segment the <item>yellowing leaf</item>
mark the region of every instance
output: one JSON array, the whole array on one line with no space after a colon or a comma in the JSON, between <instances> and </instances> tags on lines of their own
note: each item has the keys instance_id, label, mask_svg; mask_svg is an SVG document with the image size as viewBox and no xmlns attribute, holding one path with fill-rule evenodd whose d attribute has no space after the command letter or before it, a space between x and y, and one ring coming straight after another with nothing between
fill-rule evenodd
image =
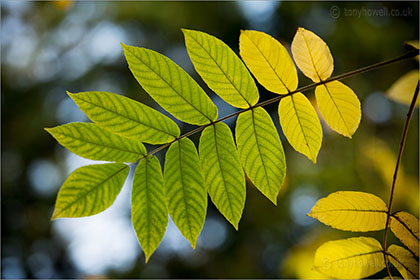
<instances>
[{"instance_id":1,"label":"yellowing leaf","mask_svg":"<svg viewBox=\"0 0 420 280\"><path fill-rule=\"evenodd\" d=\"M247 108L256 104L259 98L258 90L254 81L243 63L235 53L223 42L217 38L203 32L183 29L187 50L196 70L209 87L225 101L234 107L243 108Z\"/></svg>"},{"instance_id":2,"label":"yellowing leaf","mask_svg":"<svg viewBox=\"0 0 420 280\"><path fill-rule=\"evenodd\" d=\"M199 151L202 171L209 195L217 208L229 222L233 225L236 230L238 229L238 224L241 218L245 203L246 193L246 185L244 173L240 162L238 152L236 148L230 128L225 123L217 123L204 129L200 138Z\"/></svg>"},{"instance_id":3,"label":"yellowing leaf","mask_svg":"<svg viewBox=\"0 0 420 280\"><path fill-rule=\"evenodd\" d=\"M92 123L86 123L77 122L46 129L59 143L72 152L82 157L89 159L122 162L136 162L142 155L146 154L146 150L144 146L141 142L115 135L108 131Z\"/></svg>"},{"instance_id":4,"label":"yellowing leaf","mask_svg":"<svg viewBox=\"0 0 420 280\"><path fill-rule=\"evenodd\" d=\"M240 37L240 54L247 66L256 78L260 84L264 86L268 90L280 94L285 94L296 89L298 84L297 72L294 64L287 51L281 43L269 35L263 32L247 30L242 30Z\"/></svg>"},{"instance_id":5,"label":"yellowing leaf","mask_svg":"<svg viewBox=\"0 0 420 280\"><path fill-rule=\"evenodd\" d=\"M412 253L401 247L396 245L391 245L387 251L389 255L388 259L396 268L404 279L419 279L419 262L418 258L415 258Z\"/></svg>"},{"instance_id":6,"label":"yellowing leaf","mask_svg":"<svg viewBox=\"0 0 420 280\"><path fill-rule=\"evenodd\" d=\"M401 77L391 86L387 92L388 97L392 100L406 105L410 105L418 82L419 82L419 69L413 70L405 74ZM419 107L419 99L417 98L416 102L416 106Z\"/></svg>"},{"instance_id":7,"label":"yellowing leaf","mask_svg":"<svg viewBox=\"0 0 420 280\"><path fill-rule=\"evenodd\" d=\"M326 242L318 248L315 254L314 265L317 270L332 278L345 279L358 279L370 276L380 271L385 268L383 252L381 245L377 240L367 237L357 237L352 238Z\"/></svg>"},{"instance_id":8,"label":"yellowing leaf","mask_svg":"<svg viewBox=\"0 0 420 280\"><path fill-rule=\"evenodd\" d=\"M258 107L242 113L238 117L236 127L236 141L240 155L241 161L247 175L255 186L259 190L277 206L277 197L284 180L286 173L286 162L282 145L278 133L270 116L263 108Z\"/></svg>"},{"instance_id":9,"label":"yellowing leaf","mask_svg":"<svg viewBox=\"0 0 420 280\"><path fill-rule=\"evenodd\" d=\"M419 49L419 41L417 40L411 40L413 41L409 41L405 43L417 49Z\"/></svg>"},{"instance_id":10,"label":"yellowing leaf","mask_svg":"<svg viewBox=\"0 0 420 280\"><path fill-rule=\"evenodd\" d=\"M414 40L406 42L406 44L418 50L419 50L419 41L417 40ZM419 60L419 55L418 55L415 57L418 62Z\"/></svg>"},{"instance_id":11,"label":"yellowing leaf","mask_svg":"<svg viewBox=\"0 0 420 280\"><path fill-rule=\"evenodd\" d=\"M168 222L168 211L166 203L163 177L161 167L158 159L154 156L148 156L139 161L134 174L131 200L132 204L132 223L140 244L145 255L146 264L150 257L158 247L165 233Z\"/></svg>"},{"instance_id":12,"label":"yellowing leaf","mask_svg":"<svg viewBox=\"0 0 420 280\"><path fill-rule=\"evenodd\" d=\"M376 196L368 193L349 191L340 191L331 194L325 198L320 199L312 209L308 215L331 227L343 230L363 232L381 230L385 228L385 226L387 215L387 207L383 200Z\"/></svg>"},{"instance_id":13,"label":"yellowing leaf","mask_svg":"<svg viewBox=\"0 0 420 280\"><path fill-rule=\"evenodd\" d=\"M201 173L199 158L194 144L189 138L183 138L178 141L171 144L166 154L164 169L164 176L166 196L169 212L174 222L182 234L190 243L195 250L197 239L203 226L207 209L207 191L205 187Z\"/></svg>"},{"instance_id":14,"label":"yellowing leaf","mask_svg":"<svg viewBox=\"0 0 420 280\"><path fill-rule=\"evenodd\" d=\"M282 98L279 104L279 117L281 126L286 137L293 148L306 156L316 164L316 159L322 143L322 128L318 117L311 103L301 92Z\"/></svg>"},{"instance_id":15,"label":"yellowing leaf","mask_svg":"<svg viewBox=\"0 0 420 280\"><path fill-rule=\"evenodd\" d=\"M130 46L122 44L129 67L134 76L139 83L152 98L167 111L179 120L196 125L201 125L209 123L217 119L217 108L201 87L180 67L175 63L164 55L148 49Z\"/></svg>"},{"instance_id":16,"label":"yellowing leaf","mask_svg":"<svg viewBox=\"0 0 420 280\"><path fill-rule=\"evenodd\" d=\"M318 107L327 124L334 130L339 133L350 138L358 128L361 118L361 106L358 98L351 88L338 81L334 81L318 86L317 86L315 91Z\"/></svg>"},{"instance_id":17,"label":"yellowing leaf","mask_svg":"<svg viewBox=\"0 0 420 280\"><path fill-rule=\"evenodd\" d=\"M297 65L304 75L316 82L323 81L330 77L333 71L334 66L333 63L333 58L329 49L325 42L319 37L312 32L301 27L299 27L293 40L291 48L294 59Z\"/></svg>"},{"instance_id":18,"label":"yellowing leaf","mask_svg":"<svg viewBox=\"0 0 420 280\"><path fill-rule=\"evenodd\" d=\"M121 189L125 181L129 171L129 167L122 163L110 163L108 164L100 164L83 166L71 173L64 183L59 192L57 198L54 211L51 219L71 217L81 217L90 216L101 212L111 206Z\"/></svg>"},{"instance_id":19,"label":"yellowing leaf","mask_svg":"<svg viewBox=\"0 0 420 280\"><path fill-rule=\"evenodd\" d=\"M395 236L405 245L417 256L419 256L419 219L409 213L405 212L397 212L392 214L390 222L390 227Z\"/></svg>"}]
</instances>

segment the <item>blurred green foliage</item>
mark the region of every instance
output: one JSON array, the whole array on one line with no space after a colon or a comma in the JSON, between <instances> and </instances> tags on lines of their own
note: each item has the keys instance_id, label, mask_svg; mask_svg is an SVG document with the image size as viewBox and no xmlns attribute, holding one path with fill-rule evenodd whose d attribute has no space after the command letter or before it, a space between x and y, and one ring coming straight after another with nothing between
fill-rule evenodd
<instances>
[{"instance_id":1,"label":"blurred green foliage","mask_svg":"<svg viewBox=\"0 0 420 280\"><path fill-rule=\"evenodd\" d=\"M218 105L221 118L234 110L215 96L194 71L185 49L181 28L201 30L221 39L237 52L240 29L255 29L267 32L289 47L298 26L302 26L316 33L327 42L336 61L333 76L403 54L403 41L418 39L419 27L418 2L251 2L107 2L103 1L47 2L1 1L1 8L2 199L1 208L2 242L2 278L76 278L90 276L117 278L257 278L316 277L307 273L312 255L300 258L295 254L314 250L321 241L355 236L351 233L334 231L305 216L317 199L337 190L355 190L373 193L387 201L392 173L407 107L387 100L383 93L404 73L419 66L416 60L406 61L344 80L355 91L362 103L362 122L352 141L331 132L323 125L325 134L317 165L294 151L281 135L286 154L287 176L276 208L248 183L245 210L237 232L225 221L210 202L204 233L195 252L174 246L183 242L168 238L146 266L138 244L131 259L106 248L114 248L109 243L81 254L79 247L85 243L72 238L80 235L66 235L68 221L49 221L58 189L78 160L68 154L42 129L63 123L87 120L66 95L65 90L72 92L95 90L110 91L125 95L158 108L137 83L128 70L119 42L149 48L167 55L192 75ZM418 215L419 146L418 113L416 109L408 136L402 163L403 171L397 186L394 210L405 210ZM128 260L119 266L93 262L98 250L114 260ZM372 11L381 10L398 11L406 16L368 16ZM266 106L278 128L277 105ZM259 86L261 101L275 96ZM99 215L86 220L76 220L73 225L98 221ZM125 209L117 218L129 222L130 214ZM104 217L104 235L114 227ZM300 86L309 84L310 80L299 74ZM337 17L330 12L337 7L341 14ZM128 236L133 239L134 230L128 228ZM123 205L129 203L128 197L121 197ZM307 91L306 95L313 100L313 91ZM350 11L365 12L360 17ZM381 240L381 233L372 233L375 237ZM183 133L193 126L182 126ZM216 242L211 246L205 244L212 240ZM197 143L198 135L191 138ZM162 160L164 152L157 155Z\"/></svg>"}]
</instances>

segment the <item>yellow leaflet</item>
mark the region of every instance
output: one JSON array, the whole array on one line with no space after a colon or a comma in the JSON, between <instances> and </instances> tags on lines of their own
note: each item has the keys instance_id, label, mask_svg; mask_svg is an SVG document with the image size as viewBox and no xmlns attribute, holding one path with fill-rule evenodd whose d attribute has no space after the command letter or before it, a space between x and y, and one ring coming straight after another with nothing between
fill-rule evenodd
<instances>
[{"instance_id":1,"label":"yellow leaflet","mask_svg":"<svg viewBox=\"0 0 420 280\"><path fill-rule=\"evenodd\" d=\"M414 216L409 213L405 212L397 212L392 214L390 222L390 227L395 236L405 245L417 256L419 256L419 220Z\"/></svg>"},{"instance_id":2,"label":"yellow leaflet","mask_svg":"<svg viewBox=\"0 0 420 280\"><path fill-rule=\"evenodd\" d=\"M345 136L350 138L358 128L361 118L361 106L358 98L351 88L338 81L333 81L316 87L315 91L318 107L327 124L335 131Z\"/></svg>"},{"instance_id":3,"label":"yellow leaflet","mask_svg":"<svg viewBox=\"0 0 420 280\"><path fill-rule=\"evenodd\" d=\"M311 103L302 93L298 92L296 94L282 98L279 104L279 112L280 124L287 139L293 148L306 156L316 164L316 159L322 143L322 130L320 122L316 113Z\"/></svg>"},{"instance_id":4,"label":"yellow leaflet","mask_svg":"<svg viewBox=\"0 0 420 280\"><path fill-rule=\"evenodd\" d=\"M407 105L410 105L418 82L419 82L419 70L412 70L401 77L391 86L387 92L388 97L394 101ZM420 106L419 105L418 97L416 101L416 107Z\"/></svg>"},{"instance_id":5,"label":"yellow leaflet","mask_svg":"<svg viewBox=\"0 0 420 280\"><path fill-rule=\"evenodd\" d=\"M291 49L293 57L297 65L304 75L316 82L323 80L325 80L331 76L334 67L333 62L333 58L329 49L325 42L319 37L312 32L301 27L299 27L293 40Z\"/></svg>"},{"instance_id":6,"label":"yellow leaflet","mask_svg":"<svg viewBox=\"0 0 420 280\"><path fill-rule=\"evenodd\" d=\"M294 64L284 46L278 41L269 35L263 32L247 30L242 30L240 37L240 54L245 63L260 84L264 86L268 90L280 94L285 94L296 89L298 84L297 72Z\"/></svg>"},{"instance_id":7,"label":"yellow leaflet","mask_svg":"<svg viewBox=\"0 0 420 280\"><path fill-rule=\"evenodd\" d=\"M406 44L417 49L418 51L419 47L419 43L418 39L417 41L415 40L410 41L406 42ZM418 54L415 58L417 59L418 62L419 60L419 56Z\"/></svg>"},{"instance_id":8,"label":"yellow leaflet","mask_svg":"<svg viewBox=\"0 0 420 280\"><path fill-rule=\"evenodd\" d=\"M401 275L405 279L419 279L419 264L418 259L413 256L410 252L403 248L395 245L391 245L387 251L389 254L388 260L397 268Z\"/></svg>"},{"instance_id":9,"label":"yellow leaflet","mask_svg":"<svg viewBox=\"0 0 420 280\"><path fill-rule=\"evenodd\" d=\"M349 191L340 191L331 194L327 197L319 200L308 215L331 227L342 230L363 232L380 230L384 229L387 216L387 207L383 200L376 196L368 193Z\"/></svg>"},{"instance_id":10,"label":"yellow leaflet","mask_svg":"<svg viewBox=\"0 0 420 280\"><path fill-rule=\"evenodd\" d=\"M318 248L315 254L314 265L316 269L332 278L345 279L358 279L370 276L382 270L385 266L382 248L379 242L373 238L365 237L355 237L357 238L352 238L326 242Z\"/></svg>"}]
</instances>

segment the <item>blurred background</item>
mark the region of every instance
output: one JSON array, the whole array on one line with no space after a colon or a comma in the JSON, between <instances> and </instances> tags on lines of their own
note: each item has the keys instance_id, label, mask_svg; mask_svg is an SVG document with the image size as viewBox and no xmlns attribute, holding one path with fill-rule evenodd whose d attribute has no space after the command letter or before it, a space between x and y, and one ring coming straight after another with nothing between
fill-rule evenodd
<instances>
[{"instance_id":1,"label":"blurred background","mask_svg":"<svg viewBox=\"0 0 420 280\"><path fill-rule=\"evenodd\" d=\"M399 143L408 107L389 100L384 93L399 77L410 70L418 68L418 60L409 60L343 80L356 92L362 103L362 119L359 129L351 140L332 132L323 122L324 134L323 144L316 165L293 150L281 133L275 104L265 107L270 112L282 138L287 160L287 176L276 207L248 182L247 201L238 232L222 217L210 201L206 221L194 252L171 221L161 245L146 265L130 221L130 176L113 206L100 214L88 218L50 220L57 192L67 176L75 169L92 162L72 154L57 144L43 128L75 121L88 121L85 116L65 93L94 90L116 92L160 109L137 83L127 67L120 42L152 49L167 55L189 73L207 92L219 108L220 117L236 111L211 92L194 70L185 49L181 28L201 30L220 38L238 54L238 40L241 29L254 29L267 32L279 40L289 49L295 32L301 26L313 31L326 41L334 57L335 75L398 56L405 52L403 41L418 40L419 28L418 2L288 2L266 1L216 2L158 2L58 1L40 2L1 0L1 198L1 278L300 278L315 278L319 276L311 267L315 249L324 241L361 235L332 229L305 215L318 199L338 190L352 190L374 193L387 202ZM418 181L419 177L419 118L416 110L411 124L396 191L394 210L405 210L418 217L419 205ZM276 96L259 86L261 101ZM300 87L312 82L299 74ZM382 239L383 232L362 234ZM304 93L314 102L314 94L311 90ZM396 11L393 15L379 14L378 11ZM189 131L193 126L181 126L183 132ZM235 119L226 122L233 128ZM373 278L382 278L386 274L380 273ZM390 233L390 242L398 242ZM162 163L164 151L158 154ZM199 135L192 137L196 144Z\"/></svg>"}]
</instances>

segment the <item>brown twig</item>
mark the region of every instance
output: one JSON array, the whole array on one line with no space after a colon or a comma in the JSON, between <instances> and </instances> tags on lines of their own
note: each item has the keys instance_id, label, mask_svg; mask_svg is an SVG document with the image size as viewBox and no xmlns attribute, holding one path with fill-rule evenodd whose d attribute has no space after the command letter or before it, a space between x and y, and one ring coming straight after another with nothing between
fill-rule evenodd
<instances>
[{"instance_id":1,"label":"brown twig","mask_svg":"<svg viewBox=\"0 0 420 280\"><path fill-rule=\"evenodd\" d=\"M387 245L388 228L390 223L391 211L394 194L397 177L400 164L404 148L408 131L409 124L415 107L416 101L418 97L419 91L419 81L416 87L410 107L408 111L406 120L401 139L399 152L398 155L394 172L389 202L388 207L387 217L385 226L384 241L383 240L384 257L386 268L389 276L392 280L392 275L391 275L389 267L387 254L385 254Z\"/></svg>"},{"instance_id":2,"label":"brown twig","mask_svg":"<svg viewBox=\"0 0 420 280\"><path fill-rule=\"evenodd\" d=\"M351 71L343 74L328 78L324 81L319 82L310 84L297 89L288 93L284 95L280 95L271 99L261 102L255 105L250 107L233 113L208 124L203 125L188 132L182 135L170 142L162 145L153 150L149 152L145 155L139 158L139 160L147 156L152 155L168 147L173 143L183 138L188 137L203 130L207 127L216 123L229 119L242 113L257 107L265 106L276 102L281 100L281 99L299 92L308 91L306 90L312 89L319 85L327 83L332 81L345 79L362 73L374 70L401 61L412 58L418 55L418 51L419 50L415 49L395 58L374 64Z\"/></svg>"}]
</instances>

